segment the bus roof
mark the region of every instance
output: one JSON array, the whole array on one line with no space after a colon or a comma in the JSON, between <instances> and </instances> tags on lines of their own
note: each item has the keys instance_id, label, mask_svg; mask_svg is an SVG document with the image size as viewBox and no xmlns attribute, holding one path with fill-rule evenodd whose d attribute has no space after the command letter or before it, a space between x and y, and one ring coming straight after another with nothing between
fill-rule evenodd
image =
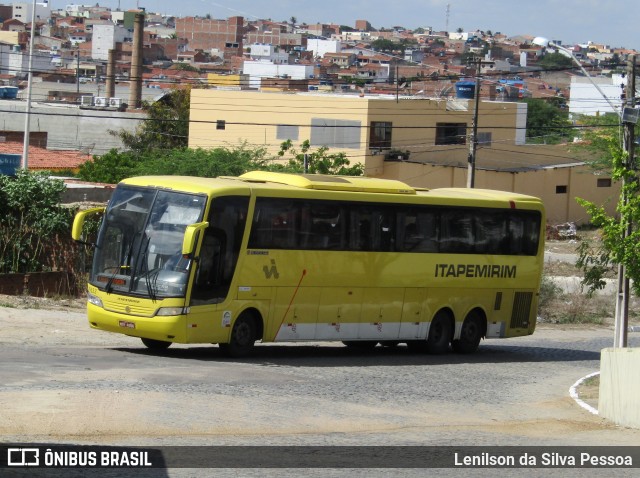
<instances>
[{"instance_id":1,"label":"bus roof","mask_svg":"<svg viewBox=\"0 0 640 478\"><path fill-rule=\"evenodd\" d=\"M512 192L485 189L453 188L440 188L432 189L414 188L400 181L365 177L278 173L261 171L252 171L237 177L226 177L212 178L181 176L143 176L124 179L122 183L132 185L196 193L213 194L224 189L224 194L232 194L249 195L253 189L283 189L281 187L311 191L329 191L349 193L353 192L376 194L381 193L390 195L397 194L406 198L411 204L420 198L428 198L429 202L461 205L465 204L482 203L502 207L516 207L516 204L537 208L542 207L540 198Z\"/></svg>"},{"instance_id":2,"label":"bus roof","mask_svg":"<svg viewBox=\"0 0 640 478\"><path fill-rule=\"evenodd\" d=\"M241 175L240 179L250 182L270 182L308 189L341 191L360 192L368 192L402 194L416 194L416 190L410 186L400 181L376 178L349 176L338 176L314 174L293 174L259 171L253 171Z\"/></svg>"}]
</instances>

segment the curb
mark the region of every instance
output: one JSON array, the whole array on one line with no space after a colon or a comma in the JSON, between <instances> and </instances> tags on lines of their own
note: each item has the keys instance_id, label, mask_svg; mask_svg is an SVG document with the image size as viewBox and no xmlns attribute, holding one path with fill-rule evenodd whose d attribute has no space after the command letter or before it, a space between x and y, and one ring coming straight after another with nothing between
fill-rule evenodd
<instances>
[{"instance_id":1,"label":"curb","mask_svg":"<svg viewBox=\"0 0 640 478\"><path fill-rule=\"evenodd\" d=\"M586 410L595 415L599 414L598 410L589 405L579 398L577 391L577 387L581 385L584 381L590 378L601 374L599 371L598 372L594 372L581 378L572 385L569 390L569 394L574 400L577 404Z\"/></svg>"}]
</instances>

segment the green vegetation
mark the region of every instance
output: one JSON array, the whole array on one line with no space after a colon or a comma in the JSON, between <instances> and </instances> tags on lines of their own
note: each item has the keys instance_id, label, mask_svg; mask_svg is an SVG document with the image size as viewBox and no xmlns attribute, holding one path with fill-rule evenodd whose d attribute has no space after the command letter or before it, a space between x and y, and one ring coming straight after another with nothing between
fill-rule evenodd
<instances>
[{"instance_id":1,"label":"green vegetation","mask_svg":"<svg viewBox=\"0 0 640 478\"><path fill-rule=\"evenodd\" d=\"M538 64L545 70L554 70L572 68L573 66L573 60L569 57L564 54L557 52L549 53L544 55Z\"/></svg>"},{"instance_id":2,"label":"green vegetation","mask_svg":"<svg viewBox=\"0 0 640 478\"><path fill-rule=\"evenodd\" d=\"M587 210L593 225L601 229L601 238L599 242L586 243L579 248L577 265L583 270L584 276L583 283L591 293L604 287L604 276L619 264L624 266L626 275L631 281L635 294L640 296L640 186L637 169L631 164L628 152L623 150L620 139L619 120L614 121L610 118L600 127L585 134L586 141L592 151L598 153L598 159L591 165L598 170L605 170L610 174L613 181L624 184L616 207L616 214L612 216L608 215L603 206L577 197L577 201Z\"/></svg>"},{"instance_id":3,"label":"green vegetation","mask_svg":"<svg viewBox=\"0 0 640 478\"><path fill-rule=\"evenodd\" d=\"M152 103L144 101L141 108L147 113L147 118L134 132L124 129L109 132L114 136L119 137L127 149L133 152L142 153L152 151L176 149L182 149L187 148L190 107L190 89L174 89L161 99Z\"/></svg>"},{"instance_id":4,"label":"green vegetation","mask_svg":"<svg viewBox=\"0 0 640 478\"><path fill-rule=\"evenodd\" d=\"M527 117L526 134L528 143L555 144L565 141L570 141L573 137L573 129L569 117L568 109L564 108L565 102L563 98L551 98L547 100L528 98L523 101L527 104Z\"/></svg>"},{"instance_id":5,"label":"green vegetation","mask_svg":"<svg viewBox=\"0 0 640 478\"><path fill-rule=\"evenodd\" d=\"M60 236L67 237L71 226L72 211L60 206L60 199L65 187L63 181L49 178L47 173L32 173L20 170L15 177L0 175L0 273L16 273L37 272L65 265L69 258L69 249L55 247L56 243L61 240Z\"/></svg>"}]
</instances>

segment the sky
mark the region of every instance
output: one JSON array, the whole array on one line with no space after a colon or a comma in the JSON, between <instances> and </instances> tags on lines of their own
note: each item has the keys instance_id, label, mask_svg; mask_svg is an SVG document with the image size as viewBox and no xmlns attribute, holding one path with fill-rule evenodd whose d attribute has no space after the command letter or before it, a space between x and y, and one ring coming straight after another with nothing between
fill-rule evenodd
<instances>
[{"instance_id":1,"label":"sky","mask_svg":"<svg viewBox=\"0 0 640 478\"><path fill-rule=\"evenodd\" d=\"M438 31L447 29L447 6L449 6L448 31L456 31L459 27L466 31L478 30L500 32L509 36L523 35L540 36L566 44L583 44L591 41L595 43L640 50L640 0L379 0L221 0L217 1L201 0L119 0L98 0L100 5L124 10L143 6L147 11L182 16L204 15L210 14L212 18L223 19L232 16L243 16L249 20L264 19L283 21L295 17L298 23L335 23L355 27L355 20L368 20L374 28L401 26L410 29L429 26ZM52 8L64 8L67 2L51 0Z\"/></svg>"}]
</instances>

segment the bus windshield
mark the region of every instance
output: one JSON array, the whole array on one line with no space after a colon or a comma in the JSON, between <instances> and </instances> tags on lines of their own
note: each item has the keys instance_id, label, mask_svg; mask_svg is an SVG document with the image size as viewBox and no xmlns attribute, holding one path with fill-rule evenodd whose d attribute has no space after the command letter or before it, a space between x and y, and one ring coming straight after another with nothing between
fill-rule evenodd
<instances>
[{"instance_id":1,"label":"bus windshield","mask_svg":"<svg viewBox=\"0 0 640 478\"><path fill-rule=\"evenodd\" d=\"M182 256L182 243L186 226L200 221L203 216L206 200L205 196L148 188L142 188L120 185L114 193L106 212L100 234L97 241L90 283L108 293L115 292L150 298L185 297L188 276L191 268L191 259Z\"/></svg>"}]
</instances>

